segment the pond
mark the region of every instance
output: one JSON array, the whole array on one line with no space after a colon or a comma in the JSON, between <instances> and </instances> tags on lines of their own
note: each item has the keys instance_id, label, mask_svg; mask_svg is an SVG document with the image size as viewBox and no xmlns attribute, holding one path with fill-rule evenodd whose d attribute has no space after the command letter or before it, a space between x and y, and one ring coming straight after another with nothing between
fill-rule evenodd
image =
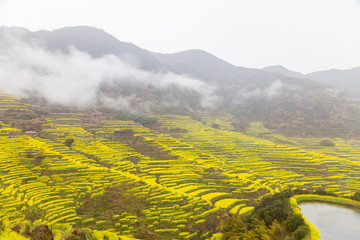
<instances>
[{"instance_id":1,"label":"pond","mask_svg":"<svg viewBox=\"0 0 360 240\"><path fill-rule=\"evenodd\" d=\"M320 231L320 238L323 240L360 240L360 209L352 208L340 205L326 203L308 202L299 204L301 209L301 213Z\"/></svg>"}]
</instances>

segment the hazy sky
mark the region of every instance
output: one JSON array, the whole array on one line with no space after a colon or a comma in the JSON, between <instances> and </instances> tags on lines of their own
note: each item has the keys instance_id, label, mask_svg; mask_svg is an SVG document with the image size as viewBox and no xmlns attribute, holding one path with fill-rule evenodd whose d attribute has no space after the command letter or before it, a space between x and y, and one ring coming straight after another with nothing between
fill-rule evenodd
<instances>
[{"instance_id":1,"label":"hazy sky","mask_svg":"<svg viewBox=\"0 0 360 240\"><path fill-rule=\"evenodd\" d=\"M237 66L261 68L270 65L281 64L290 69L304 73L332 68L344 69L360 66L360 0L101 0L0 0L0 26L21 26L34 31L43 29L50 30L67 26L87 25L103 29L122 41L131 42L141 47L154 52L170 53L190 49L203 49Z\"/></svg>"}]
</instances>

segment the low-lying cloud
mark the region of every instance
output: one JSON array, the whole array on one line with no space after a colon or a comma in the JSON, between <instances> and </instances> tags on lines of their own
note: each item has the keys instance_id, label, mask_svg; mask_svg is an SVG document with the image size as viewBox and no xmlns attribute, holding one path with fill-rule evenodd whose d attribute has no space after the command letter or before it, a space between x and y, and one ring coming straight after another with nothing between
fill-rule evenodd
<instances>
[{"instance_id":1,"label":"low-lying cloud","mask_svg":"<svg viewBox=\"0 0 360 240\"><path fill-rule=\"evenodd\" d=\"M38 44L23 41L20 36L8 35L0 39L0 91L25 98L34 95L45 98L51 104L59 104L65 106L90 107L98 104L102 104L108 107L124 110L130 110L130 104L138 98L137 94L126 95L108 96L101 91L101 86L105 85L117 87L125 85L141 88L151 86L163 90L173 87L186 91L192 91L200 95L201 107L213 107L217 99L214 93L216 88L199 80L183 75L179 75L169 72L164 73L145 71L119 59L113 55L105 55L100 58L93 58L89 54L82 52L71 46L68 54L61 51L50 51Z\"/></svg>"},{"instance_id":2,"label":"low-lying cloud","mask_svg":"<svg viewBox=\"0 0 360 240\"><path fill-rule=\"evenodd\" d=\"M232 99L232 104L239 105L243 105L252 100L256 100L259 99L269 101L273 98L279 96L281 92L284 88L289 89L288 86L284 86L283 82L279 79L276 80L272 82L271 82L269 86L258 87L254 86L245 86L235 91L235 96L233 100Z\"/></svg>"},{"instance_id":3,"label":"low-lying cloud","mask_svg":"<svg viewBox=\"0 0 360 240\"><path fill-rule=\"evenodd\" d=\"M41 40L27 36L26 31L16 29L8 32L0 32L0 92L11 94L19 97L26 98L34 96L45 100L50 104L72 107L90 108L94 106L103 106L118 110L152 113L158 111L169 110L179 107L186 110L192 111L204 108L226 107L230 105L241 105L254 99L262 99L269 100L279 94L284 87L282 81L277 80L266 86L261 87L244 85L238 89L217 83L213 85L191 77L170 72L160 72L146 71L127 61L121 59L114 55L105 55L99 58L95 58L85 52L79 50L73 46L69 46L69 51L64 52L60 50L50 50L42 44ZM225 93L222 89L227 89Z\"/></svg>"},{"instance_id":4,"label":"low-lying cloud","mask_svg":"<svg viewBox=\"0 0 360 240\"><path fill-rule=\"evenodd\" d=\"M270 86L265 88L261 88L249 89L245 87L246 88L241 88L238 92L238 98L241 98L246 100L256 98L262 98L269 99L279 94L279 92L283 87L283 85L281 81L279 80L275 80Z\"/></svg>"}]
</instances>

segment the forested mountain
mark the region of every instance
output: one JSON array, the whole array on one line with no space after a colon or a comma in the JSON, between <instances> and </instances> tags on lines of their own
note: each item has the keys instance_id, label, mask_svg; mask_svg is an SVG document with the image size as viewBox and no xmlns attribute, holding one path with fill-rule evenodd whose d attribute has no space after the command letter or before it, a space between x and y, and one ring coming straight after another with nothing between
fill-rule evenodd
<instances>
[{"instance_id":1,"label":"forested mountain","mask_svg":"<svg viewBox=\"0 0 360 240\"><path fill-rule=\"evenodd\" d=\"M92 102L98 106L106 106L109 102L119 105L121 110L130 110L147 114L152 113L158 114L171 113L201 116L202 113L213 114L220 112L230 113L233 117L233 123L239 129L245 129L250 121L261 121L270 129L291 135L340 136L353 136L359 133L358 127L360 122L360 109L356 99L336 90L337 75L335 73L332 81L323 80L320 73L311 75L302 75L279 66L272 67L261 70L235 66L211 54L201 50L191 50L170 54L153 53L147 50L142 49L130 43L124 43L102 30L90 27L70 27L51 31L31 32L25 29L15 28L1 28L0 32L1 36L15 35L32 46L56 53L71 54L72 49L88 54L95 59L103 60L104 56L112 55L123 62L128 63L132 70L120 76L121 69L116 66L109 71L119 70L115 75L106 76L93 88L97 99ZM308 79L321 79L322 83ZM71 82L83 80L77 78Z\"/></svg>"}]
</instances>

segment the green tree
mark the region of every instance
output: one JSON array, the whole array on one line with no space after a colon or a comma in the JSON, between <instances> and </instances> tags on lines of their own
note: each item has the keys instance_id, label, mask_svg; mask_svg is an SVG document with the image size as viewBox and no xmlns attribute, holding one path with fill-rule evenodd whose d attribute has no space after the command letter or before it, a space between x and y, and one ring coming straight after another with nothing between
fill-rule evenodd
<instances>
[{"instance_id":1,"label":"green tree","mask_svg":"<svg viewBox=\"0 0 360 240\"><path fill-rule=\"evenodd\" d=\"M270 232L267 228L264 221L262 221L256 220L255 228L248 231L244 234L244 240L270 240L269 232Z\"/></svg>"},{"instance_id":2,"label":"green tree","mask_svg":"<svg viewBox=\"0 0 360 240\"><path fill-rule=\"evenodd\" d=\"M305 237L309 232L309 228L305 225L301 226L293 233L293 238L296 240L301 240L305 238Z\"/></svg>"},{"instance_id":3,"label":"green tree","mask_svg":"<svg viewBox=\"0 0 360 240\"><path fill-rule=\"evenodd\" d=\"M286 221L286 226L288 230L292 232L296 230L299 226L301 226L305 224L304 220L300 214L294 214L290 216L289 216Z\"/></svg>"},{"instance_id":4,"label":"green tree","mask_svg":"<svg viewBox=\"0 0 360 240\"><path fill-rule=\"evenodd\" d=\"M241 240L243 239L243 235L246 231L246 229L245 225L238 217L234 216L233 216L228 219L228 220L224 222L222 227L224 232L223 239L226 240Z\"/></svg>"},{"instance_id":5,"label":"green tree","mask_svg":"<svg viewBox=\"0 0 360 240\"><path fill-rule=\"evenodd\" d=\"M65 145L69 147L70 149L74 141L74 139L66 139L65 141Z\"/></svg>"},{"instance_id":6,"label":"green tree","mask_svg":"<svg viewBox=\"0 0 360 240\"><path fill-rule=\"evenodd\" d=\"M280 240L287 239L287 232L286 228L282 225L276 220L275 220L272 225L271 225L269 234L271 239L272 240Z\"/></svg>"},{"instance_id":7,"label":"green tree","mask_svg":"<svg viewBox=\"0 0 360 240\"><path fill-rule=\"evenodd\" d=\"M259 218L260 219L264 220L266 225L270 226L275 219L280 222L285 221L291 213L292 211L287 196L283 193L279 193L272 196L265 197L255 209L255 213Z\"/></svg>"},{"instance_id":8,"label":"green tree","mask_svg":"<svg viewBox=\"0 0 360 240\"><path fill-rule=\"evenodd\" d=\"M360 201L360 191L358 191L356 192L355 193L353 196L353 199L356 201Z\"/></svg>"}]
</instances>

